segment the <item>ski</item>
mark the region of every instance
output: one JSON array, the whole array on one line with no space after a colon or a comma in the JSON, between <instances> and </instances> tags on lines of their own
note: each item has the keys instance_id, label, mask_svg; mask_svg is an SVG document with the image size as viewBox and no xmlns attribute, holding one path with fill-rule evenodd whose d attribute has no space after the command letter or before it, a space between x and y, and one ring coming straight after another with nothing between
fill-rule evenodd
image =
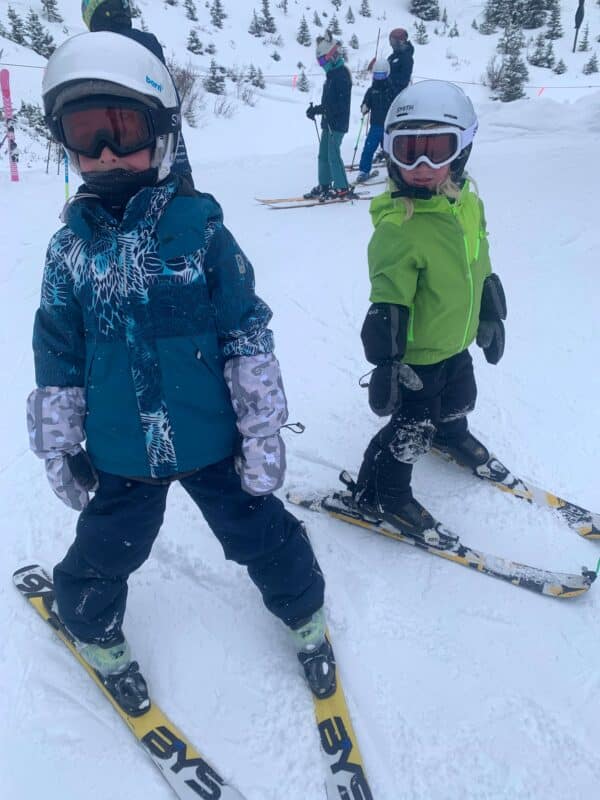
<instances>
[{"instance_id":1,"label":"ski","mask_svg":"<svg viewBox=\"0 0 600 800\"><path fill-rule=\"evenodd\" d=\"M8 149L10 168L11 181L16 182L19 180L18 166L18 151L15 138L14 127L14 119L10 88L10 75L8 69L2 69L0 72L0 87L3 104L3 113L7 131L6 137L8 144Z\"/></svg>"},{"instance_id":2,"label":"ski","mask_svg":"<svg viewBox=\"0 0 600 800\"><path fill-rule=\"evenodd\" d=\"M279 210L325 206L336 204L345 204L352 203L358 200L371 200L373 195L365 194L361 194L346 198L333 198L322 201L317 199L313 200L309 200L303 199L295 202L285 203L264 203L272 210Z\"/></svg>"},{"instance_id":3,"label":"ski","mask_svg":"<svg viewBox=\"0 0 600 800\"><path fill-rule=\"evenodd\" d=\"M280 207L281 204L287 204L282 207L294 207L298 206L300 207L318 205L324 205L336 202L348 202L357 199L372 199L372 195L365 192L357 192L354 197L343 199L332 198L327 200L321 201L317 198L306 198L302 196L285 198L254 198L261 204L274 207Z\"/></svg>"},{"instance_id":4,"label":"ski","mask_svg":"<svg viewBox=\"0 0 600 800\"><path fill-rule=\"evenodd\" d=\"M581 574L565 573L540 569L470 548L461 542L460 537L439 523L422 538L405 534L380 520L363 515L356 507L352 499L353 478L345 471L339 476L348 490L319 493L306 493L299 491L289 491L286 498L292 503L312 511L321 512L340 520L380 534L392 539L412 545L429 553L540 594L556 598L570 598L585 593L597 577L595 572L583 567Z\"/></svg>"},{"instance_id":5,"label":"ski","mask_svg":"<svg viewBox=\"0 0 600 800\"><path fill-rule=\"evenodd\" d=\"M223 778L215 768L199 753L182 732L178 730L154 702L142 716L130 716L119 706L102 681L99 675L79 654L57 617L49 611L45 602L53 598L53 583L46 571L37 564L19 568L12 577L16 587L30 604L49 625L102 691L172 788L177 796L183 800L201 797L217 800L245 800L244 796Z\"/></svg>"},{"instance_id":6,"label":"ski","mask_svg":"<svg viewBox=\"0 0 600 800\"><path fill-rule=\"evenodd\" d=\"M353 798L360 800L374 800L367 778L362 758L338 672L336 692L330 697L325 699L318 699L313 695L315 713L326 773L326 786L327 800L349 800Z\"/></svg>"},{"instance_id":7,"label":"ski","mask_svg":"<svg viewBox=\"0 0 600 800\"><path fill-rule=\"evenodd\" d=\"M600 515L559 497L551 492L540 488L515 476L495 455L491 454L488 460L483 464L475 469L463 465L451 454L434 446L432 452L448 461L470 472L476 477L486 481L496 488L517 498L525 500L538 506L551 509L557 513L566 524L584 538L593 539L600 539Z\"/></svg>"}]
</instances>

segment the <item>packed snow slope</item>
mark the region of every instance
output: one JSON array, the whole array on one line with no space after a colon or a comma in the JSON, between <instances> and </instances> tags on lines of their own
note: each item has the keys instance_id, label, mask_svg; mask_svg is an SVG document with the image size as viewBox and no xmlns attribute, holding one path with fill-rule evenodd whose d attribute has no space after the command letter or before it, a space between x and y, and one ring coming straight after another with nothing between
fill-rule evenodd
<instances>
[{"instance_id":1,"label":"packed snow slope","mask_svg":"<svg viewBox=\"0 0 600 800\"><path fill-rule=\"evenodd\" d=\"M297 512L305 521L327 581L327 609L340 669L375 800L501 800L594 797L599 784L600 588L578 599L557 601L534 595L325 517ZM491 103L476 86L471 93L482 121L469 166L486 205L493 264L505 283L509 304L507 353L499 365L491 368L474 347L479 397L471 428L516 472L585 506L600 506L597 454L600 449L598 352L600 291L597 267L600 238L595 187L599 185L600 92L562 92L502 105ZM56 500L27 444L23 403L34 382L30 342L47 241L58 225L64 178L44 172L42 160L23 166L21 183L10 184L4 157L0 179L0 378L2 386L0 485L3 540L0 576L0 719L0 797L55 800L168 800L169 788L85 673L12 588L12 570L35 561L52 566L72 542L76 515ZM288 486L335 487L340 468L356 471L365 447L379 425L357 380L368 369L358 335L368 304L366 249L371 230L367 203L271 212L253 198L295 195L317 181L314 126L302 116L308 97L281 86L230 119L209 119L203 129L185 130L197 185L223 203L226 221L255 266L258 291L274 309L273 326L292 419L307 425L303 436L288 435ZM220 547L186 494L173 487L163 529L149 561L131 578L126 632L158 703L248 800L321 800L326 795L311 702L284 627L267 613L242 567L224 561ZM415 467L415 494L470 546L540 566L577 572L582 564L595 568L600 544L584 541L553 516L508 497L431 457ZM350 160L359 123L357 91L345 153ZM35 81L15 76L35 96Z\"/></svg>"}]
</instances>

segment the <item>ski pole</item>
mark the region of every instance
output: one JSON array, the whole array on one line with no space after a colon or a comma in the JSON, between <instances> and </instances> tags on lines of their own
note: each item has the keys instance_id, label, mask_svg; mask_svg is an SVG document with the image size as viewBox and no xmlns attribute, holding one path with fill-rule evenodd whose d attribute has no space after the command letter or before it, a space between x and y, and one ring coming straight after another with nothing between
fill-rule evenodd
<instances>
[{"instance_id":1,"label":"ski pole","mask_svg":"<svg viewBox=\"0 0 600 800\"><path fill-rule=\"evenodd\" d=\"M364 114L361 118L361 121L357 138L356 143L354 149L351 165L351 168L353 168L356 154L362 130L364 123Z\"/></svg>"},{"instance_id":2,"label":"ski pole","mask_svg":"<svg viewBox=\"0 0 600 800\"><path fill-rule=\"evenodd\" d=\"M316 119L313 119L314 124L315 126L317 137L320 146L320 136L317 121L316 123Z\"/></svg>"}]
</instances>

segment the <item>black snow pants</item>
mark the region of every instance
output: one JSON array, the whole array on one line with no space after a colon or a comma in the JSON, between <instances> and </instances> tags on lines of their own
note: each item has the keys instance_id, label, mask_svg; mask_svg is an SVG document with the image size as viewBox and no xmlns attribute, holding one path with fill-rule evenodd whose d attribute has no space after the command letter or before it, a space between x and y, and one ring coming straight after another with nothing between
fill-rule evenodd
<instances>
[{"instance_id":1,"label":"black snow pants","mask_svg":"<svg viewBox=\"0 0 600 800\"><path fill-rule=\"evenodd\" d=\"M120 634L126 605L128 576L146 561L162 524L169 485L144 482L99 472L99 487L90 503L79 516L75 540L64 558L53 570L58 611L67 628L77 637L86 642L109 641ZM231 457L181 478L180 483L196 504L222 545L226 558L246 566L250 577L260 591L267 608L289 626L293 627L310 616L323 605L324 580L304 527L274 495L255 497L243 491Z\"/></svg>"},{"instance_id":2,"label":"black snow pants","mask_svg":"<svg viewBox=\"0 0 600 800\"><path fill-rule=\"evenodd\" d=\"M422 380L423 388L417 392L402 388L402 405L393 414L389 422L376 434L365 451L357 482L357 490L366 494L372 504L381 506L392 512L412 499L411 485L412 469L418 458L429 450L434 439L443 443L451 444L461 441L468 432L466 416L475 406L477 392L471 356L466 350L446 360L432 365L410 365Z\"/></svg>"}]
</instances>

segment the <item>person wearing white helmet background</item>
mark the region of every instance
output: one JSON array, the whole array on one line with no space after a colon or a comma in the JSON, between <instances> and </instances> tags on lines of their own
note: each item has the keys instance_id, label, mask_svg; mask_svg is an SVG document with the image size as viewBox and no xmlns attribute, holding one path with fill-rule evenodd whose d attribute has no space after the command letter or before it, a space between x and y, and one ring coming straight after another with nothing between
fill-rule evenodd
<instances>
[{"instance_id":1,"label":"person wearing white helmet background","mask_svg":"<svg viewBox=\"0 0 600 800\"><path fill-rule=\"evenodd\" d=\"M372 84L366 92L361 105L361 111L363 115L370 114L369 129L363 148L359 164L359 173L357 177L357 183L361 183L368 179L372 169L373 157L377 148L383 144L384 124L387 113L394 96L392 87L389 79L390 73L390 67L387 59L379 59L374 62L372 69Z\"/></svg>"},{"instance_id":2,"label":"person wearing white helmet background","mask_svg":"<svg viewBox=\"0 0 600 800\"><path fill-rule=\"evenodd\" d=\"M372 201L370 211L375 229L368 247L371 301L361 332L367 360L375 366L369 381L369 402L376 415L391 417L367 447L353 492L354 503L363 514L384 520L404 533L444 547L435 520L412 495L411 484L413 464L433 445L449 453L460 463L476 471L488 461L489 450L468 431L467 415L475 406L477 392L469 346L476 340L489 363L497 364L503 354L506 304L500 279L491 269L483 205L464 172L478 124L471 101L460 88L446 81L428 80L411 85L394 99L385 120L384 148L388 159L389 189Z\"/></svg>"},{"instance_id":3,"label":"person wearing white helmet background","mask_svg":"<svg viewBox=\"0 0 600 800\"><path fill-rule=\"evenodd\" d=\"M148 689L122 632L128 578L148 557L162 523L169 485L177 479L195 503L224 548L226 557L246 566L268 609L286 624L312 692L322 698L336 690L335 662L326 631L323 607L324 579L301 523L272 495L285 479L285 448L280 432L287 419L287 402L268 324L273 313L255 292L253 267L223 222L222 209L211 195L195 192L186 180L170 172L181 124L176 90L164 64L144 46L114 32L93 32L70 38L51 55L43 78L43 100L49 129L85 182L61 215L65 225L50 239L33 335L36 384L26 403L31 450L43 460L52 491L79 514L73 545L54 571L56 613L84 659L95 669L117 702L132 716L149 709Z\"/></svg>"}]
</instances>

